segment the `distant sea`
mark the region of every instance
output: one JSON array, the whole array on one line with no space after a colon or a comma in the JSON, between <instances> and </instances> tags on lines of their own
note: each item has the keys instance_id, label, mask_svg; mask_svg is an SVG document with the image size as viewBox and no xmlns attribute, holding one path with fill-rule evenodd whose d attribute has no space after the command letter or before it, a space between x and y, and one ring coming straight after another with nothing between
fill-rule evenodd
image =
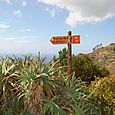
<instances>
[{"instance_id":1,"label":"distant sea","mask_svg":"<svg viewBox=\"0 0 115 115\"><path fill-rule=\"evenodd\" d=\"M25 58L23 57L29 55L29 53L27 54L0 54L0 58L5 58L6 56L13 57L14 56L18 58ZM47 64L47 62L51 61L54 55L51 54L50 56L50 54L46 55L45 54L41 54L40 57L42 59L46 59L44 60ZM38 55L36 54L31 54L35 57Z\"/></svg>"}]
</instances>

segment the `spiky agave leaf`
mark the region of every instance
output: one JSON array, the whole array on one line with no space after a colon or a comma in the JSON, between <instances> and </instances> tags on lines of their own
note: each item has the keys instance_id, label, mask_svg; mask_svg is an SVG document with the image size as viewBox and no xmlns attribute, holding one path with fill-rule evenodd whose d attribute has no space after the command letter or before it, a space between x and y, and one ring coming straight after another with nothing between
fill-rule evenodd
<instances>
[{"instance_id":1,"label":"spiky agave leaf","mask_svg":"<svg viewBox=\"0 0 115 115\"><path fill-rule=\"evenodd\" d=\"M2 108L4 108L8 106L12 101L12 99L13 99L15 95L14 90L16 90L17 84L16 86L16 81L18 76L18 72L15 68L15 64L10 62L12 61L7 57L9 56L5 57L7 58L1 59L0 64L0 74L1 72L0 81L0 91L2 104Z\"/></svg>"},{"instance_id":2,"label":"spiky agave leaf","mask_svg":"<svg viewBox=\"0 0 115 115\"><path fill-rule=\"evenodd\" d=\"M45 115L61 115L59 114L64 115L65 115L67 114L63 111L62 111L58 105L57 100L60 98L58 96L54 96L53 98L49 100L50 99L45 98L44 101L45 104L44 105L41 113ZM65 114L64 114L64 113L65 113Z\"/></svg>"}]
</instances>

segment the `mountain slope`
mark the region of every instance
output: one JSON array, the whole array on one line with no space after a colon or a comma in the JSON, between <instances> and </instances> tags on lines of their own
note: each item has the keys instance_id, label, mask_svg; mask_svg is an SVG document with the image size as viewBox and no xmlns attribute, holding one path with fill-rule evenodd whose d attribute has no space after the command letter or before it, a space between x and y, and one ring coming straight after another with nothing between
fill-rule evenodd
<instances>
[{"instance_id":1,"label":"mountain slope","mask_svg":"<svg viewBox=\"0 0 115 115\"><path fill-rule=\"evenodd\" d=\"M115 74L115 43L111 43L111 44L105 47L101 47L101 48L94 49L94 51L88 55L92 58L92 60L96 61L94 62L100 65L100 66L104 66L109 70L111 74Z\"/></svg>"}]
</instances>

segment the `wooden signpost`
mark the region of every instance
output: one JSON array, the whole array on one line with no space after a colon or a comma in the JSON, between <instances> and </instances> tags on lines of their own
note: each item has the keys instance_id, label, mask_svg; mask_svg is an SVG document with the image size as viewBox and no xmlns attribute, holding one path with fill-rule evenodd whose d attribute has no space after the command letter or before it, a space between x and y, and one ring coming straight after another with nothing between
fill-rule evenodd
<instances>
[{"instance_id":1,"label":"wooden signpost","mask_svg":"<svg viewBox=\"0 0 115 115\"><path fill-rule=\"evenodd\" d=\"M51 41L52 44L79 44L80 42L80 35L77 35L73 36L53 36L50 41ZM69 32L68 31L68 33L69 33Z\"/></svg>"},{"instance_id":2,"label":"wooden signpost","mask_svg":"<svg viewBox=\"0 0 115 115\"><path fill-rule=\"evenodd\" d=\"M67 36L53 36L50 40L52 44L67 44L68 46L68 75L70 81L72 78L72 45L70 44L80 44L80 35L74 35L73 37L71 31L69 31Z\"/></svg>"}]
</instances>

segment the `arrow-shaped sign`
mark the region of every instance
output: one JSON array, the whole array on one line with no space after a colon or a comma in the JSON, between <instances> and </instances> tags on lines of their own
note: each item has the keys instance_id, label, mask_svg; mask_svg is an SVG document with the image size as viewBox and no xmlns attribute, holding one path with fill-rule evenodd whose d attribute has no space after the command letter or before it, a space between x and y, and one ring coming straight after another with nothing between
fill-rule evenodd
<instances>
[{"instance_id":1,"label":"arrow-shaped sign","mask_svg":"<svg viewBox=\"0 0 115 115\"><path fill-rule=\"evenodd\" d=\"M69 36L53 36L50 40L52 44L80 44L80 35L75 35L71 37Z\"/></svg>"}]
</instances>

